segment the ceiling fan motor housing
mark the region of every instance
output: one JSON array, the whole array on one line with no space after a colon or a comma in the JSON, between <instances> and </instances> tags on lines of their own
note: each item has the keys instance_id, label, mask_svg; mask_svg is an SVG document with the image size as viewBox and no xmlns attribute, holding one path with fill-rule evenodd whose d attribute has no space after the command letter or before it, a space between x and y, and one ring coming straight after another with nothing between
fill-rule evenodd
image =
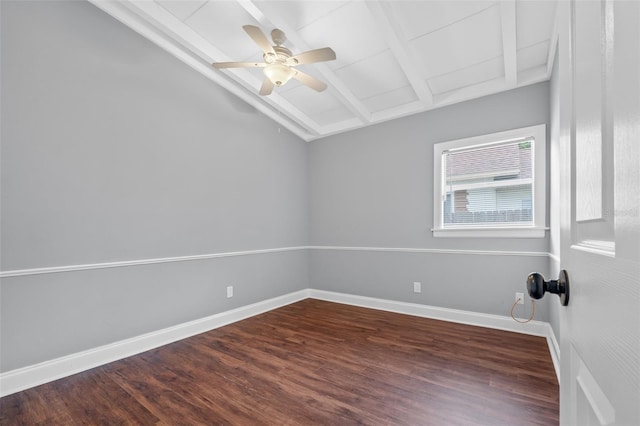
<instances>
[{"instance_id":1,"label":"ceiling fan motor housing","mask_svg":"<svg viewBox=\"0 0 640 426\"><path fill-rule=\"evenodd\" d=\"M271 64L277 62L286 63L291 56L292 56L292 52L288 49L284 47L280 46L273 46L273 50L275 51L275 55L269 52L268 53L264 53L263 58L267 64ZM297 63L297 61L294 62Z\"/></svg>"},{"instance_id":2,"label":"ceiling fan motor housing","mask_svg":"<svg viewBox=\"0 0 640 426\"><path fill-rule=\"evenodd\" d=\"M281 30L276 28L277 29L275 29L271 31L271 35L272 39L276 45L280 46L281 45L286 41L286 37L285 33Z\"/></svg>"}]
</instances>

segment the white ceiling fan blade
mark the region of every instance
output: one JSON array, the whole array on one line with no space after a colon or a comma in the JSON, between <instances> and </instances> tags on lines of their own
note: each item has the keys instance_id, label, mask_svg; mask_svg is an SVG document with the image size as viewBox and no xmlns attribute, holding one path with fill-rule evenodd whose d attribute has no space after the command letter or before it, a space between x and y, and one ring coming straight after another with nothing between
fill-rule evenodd
<instances>
[{"instance_id":1,"label":"white ceiling fan blade","mask_svg":"<svg viewBox=\"0 0 640 426\"><path fill-rule=\"evenodd\" d=\"M325 83L313 77L298 70L295 70L295 74L292 77L296 79L307 86L319 92L323 91L328 87Z\"/></svg>"},{"instance_id":2,"label":"white ceiling fan blade","mask_svg":"<svg viewBox=\"0 0 640 426\"><path fill-rule=\"evenodd\" d=\"M266 96L272 93L274 86L270 79L266 78L265 78L259 93L262 96Z\"/></svg>"},{"instance_id":3,"label":"white ceiling fan blade","mask_svg":"<svg viewBox=\"0 0 640 426\"><path fill-rule=\"evenodd\" d=\"M251 25L244 25L243 28L247 33L254 41L265 53L269 53L273 55L276 55L275 51L266 36L259 27Z\"/></svg>"},{"instance_id":4,"label":"white ceiling fan blade","mask_svg":"<svg viewBox=\"0 0 640 426\"><path fill-rule=\"evenodd\" d=\"M219 63L213 63L212 66L217 69L230 68L247 68L264 67L268 64L264 63L244 62L223 62Z\"/></svg>"},{"instance_id":5,"label":"white ceiling fan blade","mask_svg":"<svg viewBox=\"0 0 640 426\"><path fill-rule=\"evenodd\" d=\"M288 59L288 61L291 65L302 64L308 64L318 62L334 60L336 59L336 54L330 47L326 47L301 53L293 56Z\"/></svg>"}]
</instances>

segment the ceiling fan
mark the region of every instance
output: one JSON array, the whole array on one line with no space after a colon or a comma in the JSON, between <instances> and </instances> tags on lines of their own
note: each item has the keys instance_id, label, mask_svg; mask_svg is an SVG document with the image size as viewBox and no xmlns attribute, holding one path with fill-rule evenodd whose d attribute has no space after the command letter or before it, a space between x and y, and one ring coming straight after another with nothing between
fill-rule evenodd
<instances>
[{"instance_id":1,"label":"ceiling fan","mask_svg":"<svg viewBox=\"0 0 640 426\"><path fill-rule=\"evenodd\" d=\"M221 62L212 64L216 69L231 68L253 68L257 67L264 68L265 79L260 90L259 94L263 96L271 94L274 86L280 87L292 78L319 92L326 89L327 85L319 80L294 68L294 66L337 59L334 51L328 47L312 50L295 55L288 49L281 45L287 40L283 31L275 28L270 34L275 45L271 45L267 37L257 26L249 25L244 25L243 28L254 41L263 51L264 62L260 63L252 62Z\"/></svg>"}]
</instances>

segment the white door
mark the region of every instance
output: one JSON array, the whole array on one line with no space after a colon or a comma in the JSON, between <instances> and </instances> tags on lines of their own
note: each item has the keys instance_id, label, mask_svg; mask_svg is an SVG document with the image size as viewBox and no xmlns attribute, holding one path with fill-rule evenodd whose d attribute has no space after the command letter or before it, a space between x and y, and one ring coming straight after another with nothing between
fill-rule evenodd
<instances>
[{"instance_id":1,"label":"white door","mask_svg":"<svg viewBox=\"0 0 640 426\"><path fill-rule=\"evenodd\" d=\"M558 53L560 174L560 249L561 267L569 272L570 287L569 306L560 308L561 348L560 415L561 425L640 425L640 117L640 1L579 0L570 2L560 1L558 5L559 31Z\"/></svg>"}]
</instances>

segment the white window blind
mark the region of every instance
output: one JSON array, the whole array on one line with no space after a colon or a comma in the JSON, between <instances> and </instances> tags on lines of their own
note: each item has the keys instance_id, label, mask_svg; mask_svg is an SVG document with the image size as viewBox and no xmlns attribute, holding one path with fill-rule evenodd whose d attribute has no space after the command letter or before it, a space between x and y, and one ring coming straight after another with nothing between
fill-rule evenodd
<instances>
[{"instance_id":1,"label":"white window blind","mask_svg":"<svg viewBox=\"0 0 640 426\"><path fill-rule=\"evenodd\" d=\"M533 146L535 142L533 138L523 138L511 141L479 146L471 146L443 151L442 156L443 183L442 228L494 226L506 225L511 226L531 226L534 222L533 213L534 209L533 184Z\"/></svg>"}]
</instances>

